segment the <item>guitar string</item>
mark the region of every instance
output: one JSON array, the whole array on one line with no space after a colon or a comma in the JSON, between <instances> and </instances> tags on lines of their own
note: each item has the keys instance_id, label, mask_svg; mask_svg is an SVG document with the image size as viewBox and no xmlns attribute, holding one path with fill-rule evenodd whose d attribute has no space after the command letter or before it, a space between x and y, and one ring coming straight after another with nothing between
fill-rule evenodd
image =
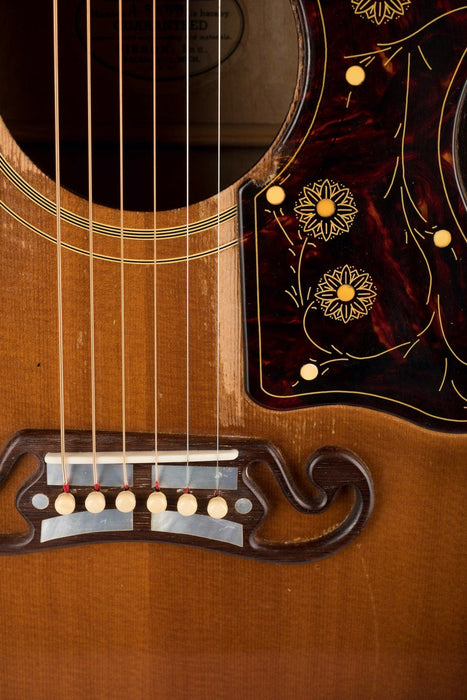
<instances>
[{"instance_id":1,"label":"guitar string","mask_svg":"<svg viewBox=\"0 0 467 700\"><path fill-rule=\"evenodd\" d=\"M217 268L217 289L216 312L216 495L219 495L220 477L219 459L220 439L220 244L220 202L221 180L221 40L221 32L222 0L218 0L218 19L217 72L217 254L216 258Z\"/></svg>"},{"instance_id":2,"label":"guitar string","mask_svg":"<svg viewBox=\"0 0 467 700\"><path fill-rule=\"evenodd\" d=\"M120 208L120 307L121 317L120 321L121 325L121 396L122 406L121 410L122 426L122 461L124 488L128 488L126 445L126 376L125 353L125 280L124 235L124 192L123 169L123 33L122 0L118 0L118 62L119 66L118 73L119 107L119 180L120 190L119 194Z\"/></svg>"},{"instance_id":3,"label":"guitar string","mask_svg":"<svg viewBox=\"0 0 467 700\"><path fill-rule=\"evenodd\" d=\"M93 484L95 489L99 490L99 480L97 468L96 441L96 378L95 345L95 310L94 287L94 240L93 217L93 179L92 140L92 103L91 80L91 0L86 0L86 64L87 108L88 151L87 155L88 165L88 202L89 208L88 212L89 224L89 288L90 310L90 360L91 382L91 431Z\"/></svg>"},{"instance_id":4,"label":"guitar string","mask_svg":"<svg viewBox=\"0 0 467 700\"><path fill-rule=\"evenodd\" d=\"M186 85L186 167L186 480L185 491L188 492L190 472L189 463L190 437L190 337L189 329L190 319L189 297L190 291L190 264L189 255L190 251L189 240L189 198L190 188L189 184L190 162L190 82L189 78L190 58L190 40L189 36L190 16L190 0L186 0L185 35L186 33L186 58L185 65L186 75L185 79Z\"/></svg>"},{"instance_id":5,"label":"guitar string","mask_svg":"<svg viewBox=\"0 0 467 700\"><path fill-rule=\"evenodd\" d=\"M158 437L158 361L157 342L158 338L157 327L157 218L157 182L156 178L157 146L157 129L156 118L157 112L156 87L157 69L156 56L157 46L156 31L157 27L156 18L156 0L153 0L152 10L153 14L152 40L153 62L152 69L153 73L152 77L153 81L153 160L153 227L154 231L153 244L154 271L153 284L153 302L154 324L154 433L155 469L154 486L159 491Z\"/></svg>"},{"instance_id":6,"label":"guitar string","mask_svg":"<svg viewBox=\"0 0 467 700\"><path fill-rule=\"evenodd\" d=\"M60 423L60 446L63 487L65 491L69 490L66 464L65 441L65 403L64 380L64 342L63 319L63 286L61 221L60 154L60 128L59 119L60 115L59 100L59 69L58 46L58 0L53 0L53 65L54 87L54 137L55 159L55 180L56 214L57 262L57 294L59 373L59 401Z\"/></svg>"}]
</instances>

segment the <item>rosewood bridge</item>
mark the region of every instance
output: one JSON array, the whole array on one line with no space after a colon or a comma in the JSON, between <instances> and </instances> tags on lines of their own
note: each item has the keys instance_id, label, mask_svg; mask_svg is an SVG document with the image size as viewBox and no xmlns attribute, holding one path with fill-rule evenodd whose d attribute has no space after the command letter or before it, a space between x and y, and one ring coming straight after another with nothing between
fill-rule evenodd
<instances>
[{"instance_id":1,"label":"rosewood bridge","mask_svg":"<svg viewBox=\"0 0 467 700\"><path fill-rule=\"evenodd\" d=\"M206 548L270 561L285 562L314 561L330 555L352 541L365 526L373 508L373 489L371 477L365 465L352 452L334 447L325 447L312 454L307 463L308 475L316 493L313 498L306 497L295 484L278 450L272 444L238 438L223 439L217 446L215 438L191 437L189 451L183 449L187 437L163 436L158 438L157 467L152 434L126 434L125 451L120 434L98 433L98 452L91 451L92 435L88 432L70 432L66 434L67 449L62 458L59 431L21 431L11 438L0 458L0 485L6 480L21 457L30 453L37 458L38 468L17 492L16 506L30 527L24 533L0 535L0 553L15 553L97 542L128 541L163 541ZM320 537L297 542L268 542L256 535L269 510L267 499L254 479L252 467L259 463L266 464L287 500L300 512L317 515L326 511L343 488L351 487L355 497L347 515L338 526Z\"/></svg>"}]
</instances>

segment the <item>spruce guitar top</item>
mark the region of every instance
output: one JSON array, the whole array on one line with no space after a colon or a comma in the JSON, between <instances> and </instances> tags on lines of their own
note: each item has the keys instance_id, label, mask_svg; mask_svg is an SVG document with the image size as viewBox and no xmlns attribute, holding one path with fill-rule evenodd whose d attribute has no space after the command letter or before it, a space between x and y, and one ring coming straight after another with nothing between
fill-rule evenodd
<instances>
[{"instance_id":1,"label":"spruce guitar top","mask_svg":"<svg viewBox=\"0 0 467 700\"><path fill-rule=\"evenodd\" d=\"M2 4L0 59L5 71L0 88L0 389L0 555L0 577L0 696L8 698L238 698L462 698L466 691L462 618L465 565L463 523L467 445L466 220L466 3L442 0L25 0Z\"/></svg>"}]
</instances>

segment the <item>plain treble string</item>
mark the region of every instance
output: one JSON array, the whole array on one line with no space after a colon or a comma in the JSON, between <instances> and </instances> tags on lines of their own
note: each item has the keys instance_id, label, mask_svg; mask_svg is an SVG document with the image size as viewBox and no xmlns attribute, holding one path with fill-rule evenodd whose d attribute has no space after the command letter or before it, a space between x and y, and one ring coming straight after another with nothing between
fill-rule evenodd
<instances>
[{"instance_id":1,"label":"plain treble string","mask_svg":"<svg viewBox=\"0 0 467 700\"><path fill-rule=\"evenodd\" d=\"M122 460L124 488L128 488L127 462L126 447L126 376L125 353L125 260L124 255L125 251L124 240L124 191L123 168L123 33L122 0L118 1L118 61L119 65L118 72L119 96L119 171L120 191L119 195L120 207L120 297L121 319L121 391L122 409L121 413L122 417Z\"/></svg>"},{"instance_id":2,"label":"plain treble string","mask_svg":"<svg viewBox=\"0 0 467 700\"><path fill-rule=\"evenodd\" d=\"M153 288L154 330L154 439L155 461L155 489L159 490L158 438L158 361L157 342L158 338L157 327L157 181L156 177L157 169L157 104L156 91L157 69L157 43L156 32L157 28L156 11L156 0L153 0L153 5L152 10L153 14L152 39L153 63L152 67L153 75L153 88L152 92L153 102L152 109L153 107L153 227L154 231L153 246L154 270Z\"/></svg>"},{"instance_id":3,"label":"plain treble string","mask_svg":"<svg viewBox=\"0 0 467 700\"><path fill-rule=\"evenodd\" d=\"M189 462L190 440L190 335L189 331L190 319L190 310L189 306L190 296L190 265L189 256L190 252L189 239L189 202L190 186L189 182L190 164L190 52L190 37L189 33L190 19L190 0L186 0L186 16L185 20L186 26L185 30L186 36L186 61L185 65L186 71L186 461L186 492L189 488L189 483L190 471Z\"/></svg>"},{"instance_id":4,"label":"plain treble string","mask_svg":"<svg viewBox=\"0 0 467 700\"><path fill-rule=\"evenodd\" d=\"M64 395L64 348L63 325L62 246L61 217L61 190L60 181L61 177L60 166L60 125L59 88L59 54L58 31L58 0L53 0L53 63L54 85L54 137L55 159L55 179L56 213L57 261L57 281L58 339L59 367L59 401L60 423L60 443L61 461L64 492L69 490L66 464L65 443L65 418Z\"/></svg>"},{"instance_id":5,"label":"plain treble string","mask_svg":"<svg viewBox=\"0 0 467 700\"><path fill-rule=\"evenodd\" d=\"M221 40L222 0L218 0L218 41L217 48L218 52L217 57L217 254L216 258L217 266L217 294L216 317L216 456L216 495L219 495L220 474L219 461L220 435L220 202L221 180Z\"/></svg>"},{"instance_id":6,"label":"plain treble string","mask_svg":"<svg viewBox=\"0 0 467 700\"><path fill-rule=\"evenodd\" d=\"M91 381L91 432L93 481L95 490L99 490L99 480L97 468L96 447L96 379L95 356L95 314L94 291L94 239L93 216L93 172L92 149L92 106L91 73L91 0L86 0L86 59L87 81L87 115L88 149L87 157L88 161L88 193L89 243L89 274L90 316L90 359Z\"/></svg>"}]
</instances>

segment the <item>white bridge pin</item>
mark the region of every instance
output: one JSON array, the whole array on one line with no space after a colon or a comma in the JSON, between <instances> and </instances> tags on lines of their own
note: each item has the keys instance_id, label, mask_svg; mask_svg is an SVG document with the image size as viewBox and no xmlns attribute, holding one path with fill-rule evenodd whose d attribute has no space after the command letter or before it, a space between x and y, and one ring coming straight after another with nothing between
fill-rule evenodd
<instances>
[{"instance_id":1,"label":"white bridge pin","mask_svg":"<svg viewBox=\"0 0 467 700\"><path fill-rule=\"evenodd\" d=\"M116 498L115 503L117 510L123 513L128 513L134 510L136 505L136 498L133 492L128 489L126 489L119 492Z\"/></svg>"},{"instance_id":2,"label":"white bridge pin","mask_svg":"<svg viewBox=\"0 0 467 700\"><path fill-rule=\"evenodd\" d=\"M182 515L186 517L190 516L196 513L198 505L196 497L188 492L184 492L179 498L177 504L177 511Z\"/></svg>"},{"instance_id":3,"label":"white bridge pin","mask_svg":"<svg viewBox=\"0 0 467 700\"><path fill-rule=\"evenodd\" d=\"M75 508L75 497L68 491L64 491L57 496L54 506L56 511L61 515L68 515L74 512Z\"/></svg>"},{"instance_id":4,"label":"white bridge pin","mask_svg":"<svg viewBox=\"0 0 467 700\"><path fill-rule=\"evenodd\" d=\"M153 514L158 514L164 512L167 508L167 499L164 493L161 491L156 490L151 493L148 497L147 502L147 509Z\"/></svg>"},{"instance_id":5,"label":"white bridge pin","mask_svg":"<svg viewBox=\"0 0 467 700\"><path fill-rule=\"evenodd\" d=\"M224 518L227 514L228 510L228 506L226 500L218 495L210 499L207 506L207 511L210 517L216 519L220 519Z\"/></svg>"},{"instance_id":6,"label":"white bridge pin","mask_svg":"<svg viewBox=\"0 0 467 700\"><path fill-rule=\"evenodd\" d=\"M105 509L106 503L105 497L103 493L98 490L93 490L86 498L85 503L85 507L88 512L92 513L97 514L101 512Z\"/></svg>"}]
</instances>

